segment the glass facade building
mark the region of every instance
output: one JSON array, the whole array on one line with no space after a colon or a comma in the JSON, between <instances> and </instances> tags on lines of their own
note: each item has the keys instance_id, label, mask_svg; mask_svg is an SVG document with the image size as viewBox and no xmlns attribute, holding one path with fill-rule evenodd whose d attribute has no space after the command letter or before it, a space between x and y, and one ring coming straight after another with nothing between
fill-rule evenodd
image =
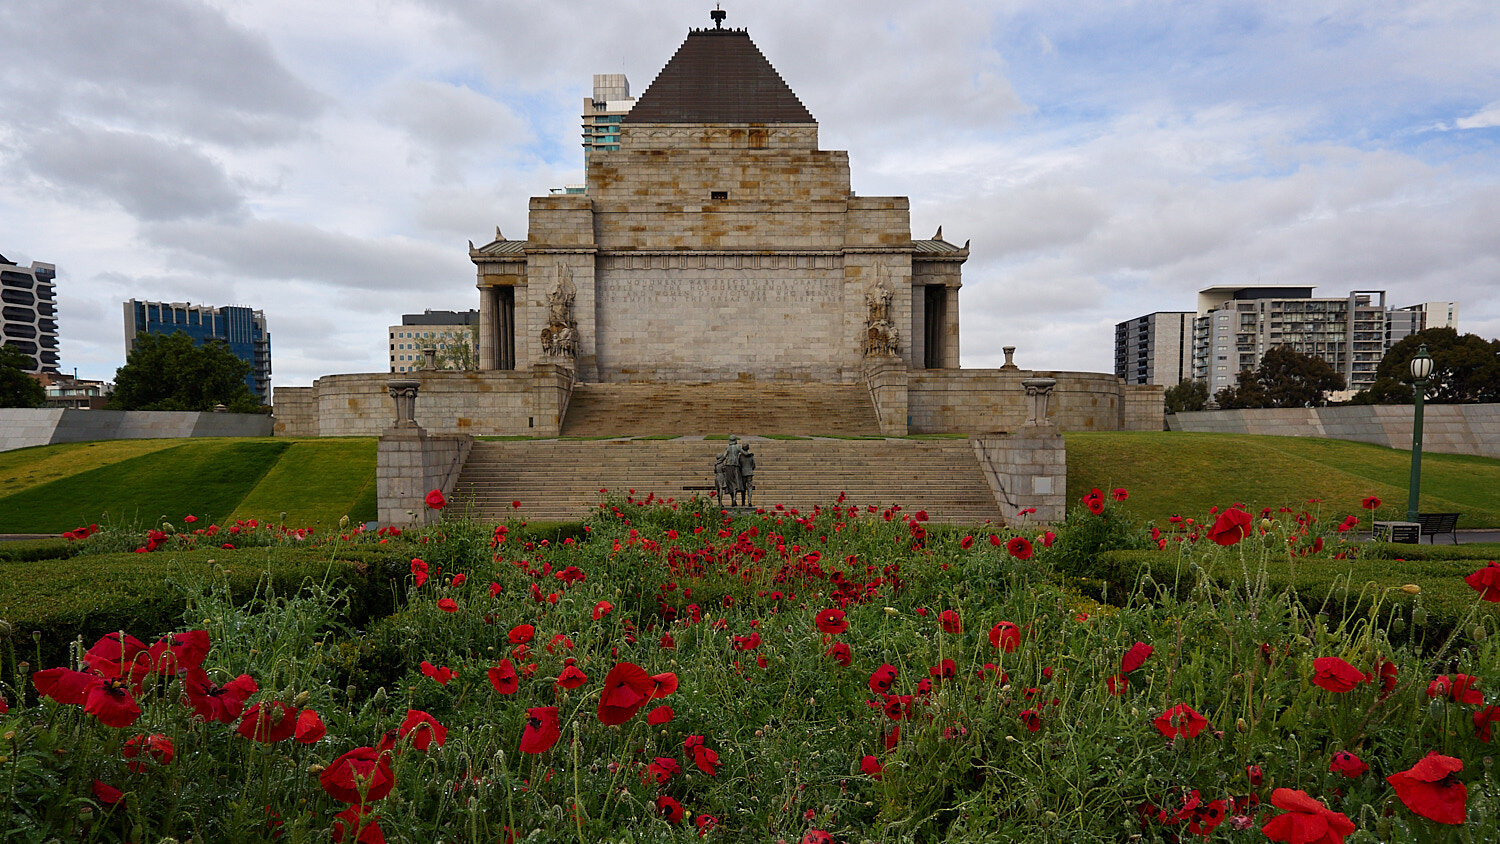
<instances>
[{"instance_id":1,"label":"glass facade building","mask_svg":"<svg viewBox=\"0 0 1500 844\"><path fill-rule=\"evenodd\" d=\"M159 334L186 333L197 346L214 339L224 341L235 356L251 364L251 369L246 378L247 387L264 403L269 403L271 396L271 366L270 337L263 312L240 306L216 306L130 300L124 303L124 315L127 356L133 347L137 335L144 333Z\"/></svg>"}]
</instances>

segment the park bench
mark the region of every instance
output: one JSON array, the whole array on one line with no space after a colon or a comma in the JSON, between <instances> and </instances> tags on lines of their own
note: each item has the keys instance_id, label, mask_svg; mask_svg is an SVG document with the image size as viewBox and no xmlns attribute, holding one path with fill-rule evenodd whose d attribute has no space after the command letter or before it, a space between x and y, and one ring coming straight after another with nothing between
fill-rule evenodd
<instances>
[{"instance_id":1,"label":"park bench","mask_svg":"<svg viewBox=\"0 0 1500 844\"><path fill-rule=\"evenodd\" d=\"M1452 538L1453 544L1457 545L1456 530L1456 524L1460 514L1456 512L1448 513L1419 513L1417 517L1420 527L1421 535L1431 537L1441 534L1447 534ZM1430 544L1435 542L1435 538L1429 540Z\"/></svg>"}]
</instances>

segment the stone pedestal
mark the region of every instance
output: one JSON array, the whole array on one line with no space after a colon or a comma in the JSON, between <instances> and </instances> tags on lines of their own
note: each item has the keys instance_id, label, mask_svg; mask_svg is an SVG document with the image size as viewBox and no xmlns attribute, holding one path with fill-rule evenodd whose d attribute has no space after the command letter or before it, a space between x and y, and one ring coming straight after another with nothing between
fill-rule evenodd
<instances>
[{"instance_id":1,"label":"stone pedestal","mask_svg":"<svg viewBox=\"0 0 1500 844\"><path fill-rule=\"evenodd\" d=\"M1033 522L1047 522L1063 519L1067 502L1066 485L1067 471L1064 439L1054 423L1025 425L1017 434L977 436L970 438L977 458L1007 520L1012 524L1021 510L1035 508L1036 512L1026 518Z\"/></svg>"},{"instance_id":2,"label":"stone pedestal","mask_svg":"<svg viewBox=\"0 0 1500 844\"><path fill-rule=\"evenodd\" d=\"M908 371L903 359L896 354L872 354L865 357L862 368L862 373L870 394L882 435L889 436L906 436L908 432Z\"/></svg>"}]
</instances>

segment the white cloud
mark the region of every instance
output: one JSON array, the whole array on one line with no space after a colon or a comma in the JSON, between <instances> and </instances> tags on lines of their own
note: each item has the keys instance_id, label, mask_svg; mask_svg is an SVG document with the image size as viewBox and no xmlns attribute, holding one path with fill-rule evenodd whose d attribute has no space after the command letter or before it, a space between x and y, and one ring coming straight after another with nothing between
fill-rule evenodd
<instances>
[{"instance_id":1,"label":"white cloud","mask_svg":"<svg viewBox=\"0 0 1500 844\"><path fill-rule=\"evenodd\" d=\"M1468 117L1456 120L1454 124L1457 129L1479 129L1500 126L1500 101L1491 103L1479 111Z\"/></svg>"}]
</instances>

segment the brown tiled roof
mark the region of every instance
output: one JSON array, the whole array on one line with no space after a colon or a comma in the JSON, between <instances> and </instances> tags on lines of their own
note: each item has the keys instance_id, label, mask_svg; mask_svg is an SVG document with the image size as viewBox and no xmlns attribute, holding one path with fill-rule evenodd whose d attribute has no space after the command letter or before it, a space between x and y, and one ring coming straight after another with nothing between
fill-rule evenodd
<instances>
[{"instance_id":1,"label":"brown tiled roof","mask_svg":"<svg viewBox=\"0 0 1500 844\"><path fill-rule=\"evenodd\" d=\"M816 123L813 117L743 30L707 29L693 31L621 121L625 123L695 124L700 123Z\"/></svg>"}]
</instances>

